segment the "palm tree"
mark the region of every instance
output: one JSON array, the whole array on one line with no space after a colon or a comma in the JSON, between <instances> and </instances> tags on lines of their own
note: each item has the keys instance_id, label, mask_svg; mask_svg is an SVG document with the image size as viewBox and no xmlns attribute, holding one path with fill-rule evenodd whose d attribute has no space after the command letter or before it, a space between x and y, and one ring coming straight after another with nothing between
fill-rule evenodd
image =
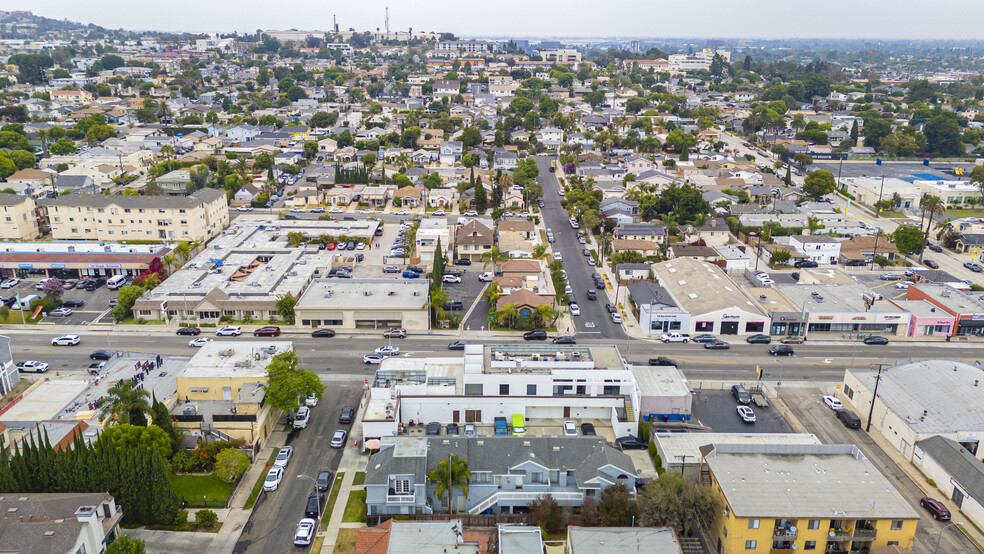
<instances>
[{"instance_id":1,"label":"palm tree","mask_svg":"<svg viewBox=\"0 0 984 554\"><path fill-rule=\"evenodd\" d=\"M824 225L819 222L818 218L814 217L808 217L807 226L809 230L811 235L816 234L816 231L825 227Z\"/></svg>"},{"instance_id":2,"label":"palm tree","mask_svg":"<svg viewBox=\"0 0 984 554\"><path fill-rule=\"evenodd\" d=\"M928 211L929 216L925 224L924 245L928 239L928 235L933 224L933 218L937 210L945 207L940 197L935 195L924 194L921 200L921 207L924 211ZM924 247L920 249L919 263L922 263L925 250Z\"/></svg>"},{"instance_id":3,"label":"palm tree","mask_svg":"<svg viewBox=\"0 0 984 554\"><path fill-rule=\"evenodd\" d=\"M236 162L236 171L240 176L245 181L249 168L249 164L245 158L239 158Z\"/></svg>"},{"instance_id":4,"label":"palm tree","mask_svg":"<svg viewBox=\"0 0 984 554\"><path fill-rule=\"evenodd\" d=\"M220 159L216 165L216 172L219 183L224 183L225 178L232 170L228 160L224 159Z\"/></svg>"},{"instance_id":5,"label":"palm tree","mask_svg":"<svg viewBox=\"0 0 984 554\"><path fill-rule=\"evenodd\" d=\"M782 225L778 221L772 220L764 221L762 227L761 239L766 242L775 234L779 232L783 229Z\"/></svg>"},{"instance_id":6,"label":"palm tree","mask_svg":"<svg viewBox=\"0 0 984 554\"><path fill-rule=\"evenodd\" d=\"M483 267L487 267L490 262L492 263L494 268L495 264L508 258L500 251L499 247L496 246L491 248L488 252L482 254L482 258L485 262Z\"/></svg>"},{"instance_id":7,"label":"palm tree","mask_svg":"<svg viewBox=\"0 0 984 554\"><path fill-rule=\"evenodd\" d=\"M677 228L679 221L677 215L673 213L669 213L661 215L660 214L660 218L663 224L663 225L667 227L667 232L670 233Z\"/></svg>"},{"instance_id":8,"label":"palm tree","mask_svg":"<svg viewBox=\"0 0 984 554\"><path fill-rule=\"evenodd\" d=\"M448 513L451 514L451 497L453 489L460 489L467 500L469 492L469 486L471 474L467 460L461 458L456 454L451 454L447 460L441 460L435 469L428 473L428 477L435 485L434 494L438 499L442 499L447 495Z\"/></svg>"},{"instance_id":9,"label":"palm tree","mask_svg":"<svg viewBox=\"0 0 984 554\"><path fill-rule=\"evenodd\" d=\"M539 305L535 311L535 316L539 322L539 326L547 327L552 320L556 317L556 311L553 307L546 305Z\"/></svg>"},{"instance_id":10,"label":"palm tree","mask_svg":"<svg viewBox=\"0 0 984 554\"><path fill-rule=\"evenodd\" d=\"M163 266L167 269L168 273L171 273L171 270L174 266L177 260L177 256L173 252L167 254L163 256L162 260Z\"/></svg>"},{"instance_id":11,"label":"palm tree","mask_svg":"<svg viewBox=\"0 0 984 554\"><path fill-rule=\"evenodd\" d=\"M165 156L167 162L167 166L169 173L171 170L171 159L176 153L175 149L170 145L166 144L160 147L160 154Z\"/></svg>"},{"instance_id":12,"label":"palm tree","mask_svg":"<svg viewBox=\"0 0 984 554\"><path fill-rule=\"evenodd\" d=\"M400 168L401 172L405 172L412 164L410 157L406 152L402 152L396 157L395 162Z\"/></svg>"},{"instance_id":13,"label":"palm tree","mask_svg":"<svg viewBox=\"0 0 984 554\"><path fill-rule=\"evenodd\" d=\"M37 132L38 137L42 144L43 157L47 158L49 155L49 151L48 149L49 145L48 141L49 137L48 131L45 129L39 129Z\"/></svg>"},{"instance_id":14,"label":"palm tree","mask_svg":"<svg viewBox=\"0 0 984 554\"><path fill-rule=\"evenodd\" d=\"M135 389L133 381L125 380L120 384L112 387L107 392L110 397L109 404L104 407L100 415L104 422L112 419L115 423L126 424L131 423L131 416L137 413L146 414L151 410L147 399L150 395L146 389Z\"/></svg>"}]
</instances>

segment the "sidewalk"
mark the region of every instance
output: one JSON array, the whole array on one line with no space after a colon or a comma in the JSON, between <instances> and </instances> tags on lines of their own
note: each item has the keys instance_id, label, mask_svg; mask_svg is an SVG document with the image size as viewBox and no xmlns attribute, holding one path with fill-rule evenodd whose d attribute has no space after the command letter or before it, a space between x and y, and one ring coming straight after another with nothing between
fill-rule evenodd
<instances>
[{"instance_id":1,"label":"sidewalk","mask_svg":"<svg viewBox=\"0 0 984 554\"><path fill-rule=\"evenodd\" d=\"M368 465L368 455L362 453L362 427L361 423L363 412L368 401L367 395L363 395L348 438L348 443L344 449L337 472L344 472L341 484L329 522L323 531L324 540L320 551L324 554L330 554L334 551L339 531L344 528L361 528L366 524L359 522L346 522L342 521L349 495L354 490L364 490L364 485L354 485L355 474L360 471L365 472ZM359 447L351 446L355 441L359 441Z\"/></svg>"}]
</instances>

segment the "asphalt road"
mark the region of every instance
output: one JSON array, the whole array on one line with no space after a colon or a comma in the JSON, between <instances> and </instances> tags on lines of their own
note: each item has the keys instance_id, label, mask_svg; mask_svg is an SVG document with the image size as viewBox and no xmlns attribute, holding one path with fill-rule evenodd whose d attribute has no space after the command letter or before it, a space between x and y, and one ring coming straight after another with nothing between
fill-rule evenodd
<instances>
[{"instance_id":1,"label":"asphalt road","mask_svg":"<svg viewBox=\"0 0 984 554\"><path fill-rule=\"evenodd\" d=\"M613 323L609 314L605 309L605 304L610 301L604 290L599 290L597 301L589 301L586 296L587 290L596 288L590 276L597 270L587 264L587 258L582 255L583 245L578 243L576 231L570 227L568 212L560 205L559 184L555 174L549 172L550 164L554 157L537 156L535 159L539 170L538 180L542 185L544 196L544 208L540 211L546 228L552 229L556 241L551 246L554 251L558 251L562 254L564 268L568 273L572 288L581 310L581 316L573 317L574 322L572 331L579 339L598 339L625 340L626 336L620 326ZM559 334L567 334L565 329Z\"/></svg>"},{"instance_id":2,"label":"asphalt road","mask_svg":"<svg viewBox=\"0 0 984 554\"><path fill-rule=\"evenodd\" d=\"M341 406L357 406L361 384L326 387L323 397L313 409L308 427L295 433L286 443L294 447L294 454L285 472L284 479L276 492L261 492L234 552L242 553L284 552L295 548L292 543L297 524L303 518L307 499L314 489L314 484L311 480L298 477L299 473L314 478L323 469L337 470L341 457L342 450L329 447L329 442L334 430L342 428L348 430L352 425L341 425L337 421Z\"/></svg>"}]
</instances>

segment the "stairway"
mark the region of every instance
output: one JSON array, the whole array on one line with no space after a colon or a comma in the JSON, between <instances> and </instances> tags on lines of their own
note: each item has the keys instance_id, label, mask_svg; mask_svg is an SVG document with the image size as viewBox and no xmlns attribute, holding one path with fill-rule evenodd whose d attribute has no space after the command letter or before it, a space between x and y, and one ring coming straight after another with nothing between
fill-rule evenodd
<instances>
[{"instance_id":1,"label":"stairway","mask_svg":"<svg viewBox=\"0 0 984 554\"><path fill-rule=\"evenodd\" d=\"M635 420L634 411L632 401L630 396L626 395L625 394L624 399L625 421L628 422L634 422Z\"/></svg>"}]
</instances>

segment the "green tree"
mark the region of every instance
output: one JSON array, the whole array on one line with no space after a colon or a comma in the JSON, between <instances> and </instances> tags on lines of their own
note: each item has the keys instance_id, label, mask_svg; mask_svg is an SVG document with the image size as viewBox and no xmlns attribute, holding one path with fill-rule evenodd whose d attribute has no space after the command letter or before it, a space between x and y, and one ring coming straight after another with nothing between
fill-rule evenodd
<instances>
[{"instance_id":1,"label":"green tree","mask_svg":"<svg viewBox=\"0 0 984 554\"><path fill-rule=\"evenodd\" d=\"M899 251L905 254L913 254L922 252L923 240L923 234L918 226L909 224L902 224L897 227L891 235Z\"/></svg>"},{"instance_id":2,"label":"green tree","mask_svg":"<svg viewBox=\"0 0 984 554\"><path fill-rule=\"evenodd\" d=\"M298 362L297 353L293 350L275 355L268 366L268 379L265 385L267 402L273 407L288 412L294 412L299 408L301 399L310 396L322 397L324 387L319 378L313 371L297 367Z\"/></svg>"},{"instance_id":3,"label":"green tree","mask_svg":"<svg viewBox=\"0 0 984 554\"><path fill-rule=\"evenodd\" d=\"M117 292L117 305L112 308L111 313L116 321L121 321L132 315L132 308L136 301L143 295L144 291L142 287L134 285L129 285L120 288Z\"/></svg>"},{"instance_id":4,"label":"green tree","mask_svg":"<svg viewBox=\"0 0 984 554\"><path fill-rule=\"evenodd\" d=\"M110 441L120 452L140 448L157 451L165 458L169 458L173 452L171 436L158 426L140 426L128 424L119 424L106 427L100 436L100 440Z\"/></svg>"},{"instance_id":5,"label":"green tree","mask_svg":"<svg viewBox=\"0 0 984 554\"><path fill-rule=\"evenodd\" d=\"M119 384L115 385L106 391L109 398L107 403L100 413L100 418L105 422L110 421L121 424L130 424L135 416L141 416L151 410L147 400L149 393L146 389L136 389L133 381L124 380Z\"/></svg>"},{"instance_id":6,"label":"green tree","mask_svg":"<svg viewBox=\"0 0 984 554\"><path fill-rule=\"evenodd\" d=\"M984 166L975 166L971 171L969 175L970 182L978 186L978 188L982 196L982 203L984 203Z\"/></svg>"},{"instance_id":7,"label":"green tree","mask_svg":"<svg viewBox=\"0 0 984 554\"><path fill-rule=\"evenodd\" d=\"M447 496L448 513L452 512L452 499L454 489L460 489L467 500L469 492L469 486L471 474L467 460L461 458L456 454L451 454L449 458L440 460L436 468L428 473L428 479L435 485L434 496L442 500Z\"/></svg>"},{"instance_id":8,"label":"green tree","mask_svg":"<svg viewBox=\"0 0 984 554\"><path fill-rule=\"evenodd\" d=\"M147 552L144 541L140 539L136 539L124 534L120 534L106 549L106 554L146 554Z\"/></svg>"},{"instance_id":9,"label":"green tree","mask_svg":"<svg viewBox=\"0 0 984 554\"><path fill-rule=\"evenodd\" d=\"M481 145L482 141L481 132L475 127L470 126L463 129L460 139L464 150L467 151L476 146Z\"/></svg>"},{"instance_id":10,"label":"green tree","mask_svg":"<svg viewBox=\"0 0 984 554\"><path fill-rule=\"evenodd\" d=\"M306 241L306 236L304 232L300 231L290 231L287 235L289 245L293 248L296 248Z\"/></svg>"},{"instance_id":11,"label":"green tree","mask_svg":"<svg viewBox=\"0 0 984 554\"><path fill-rule=\"evenodd\" d=\"M920 245L920 254L919 261L921 264L924 251L923 246L927 243L929 233L933 225L933 219L937 210L944 207L942 200L939 196L928 194L924 194L920 201L920 209L925 213L929 212L924 224L925 228L923 239Z\"/></svg>"},{"instance_id":12,"label":"green tree","mask_svg":"<svg viewBox=\"0 0 984 554\"><path fill-rule=\"evenodd\" d=\"M803 188L804 192L815 200L819 200L822 196L832 193L836 188L836 181L833 175L830 171L822 170L816 170L809 173L804 182Z\"/></svg>"},{"instance_id":13,"label":"green tree","mask_svg":"<svg viewBox=\"0 0 984 554\"><path fill-rule=\"evenodd\" d=\"M664 143L664 146L675 151L679 152L681 161L687 161L690 149L697 144L697 139L693 134L677 129L669 133Z\"/></svg>"},{"instance_id":14,"label":"green tree","mask_svg":"<svg viewBox=\"0 0 984 554\"><path fill-rule=\"evenodd\" d=\"M213 528L218 522L218 516L214 511L207 509L201 509L196 512L195 517L195 521L196 525L202 528L209 529Z\"/></svg>"},{"instance_id":15,"label":"green tree","mask_svg":"<svg viewBox=\"0 0 984 554\"><path fill-rule=\"evenodd\" d=\"M66 155L76 152L76 145L71 141L65 138L60 138L50 146L50 153L53 155Z\"/></svg>"},{"instance_id":16,"label":"green tree","mask_svg":"<svg viewBox=\"0 0 984 554\"><path fill-rule=\"evenodd\" d=\"M632 500L631 495L625 487L620 485L610 485L601 492L598 506L599 518L599 525L607 527L628 527L632 525L633 519L637 514L638 510L636 503Z\"/></svg>"},{"instance_id":17,"label":"green tree","mask_svg":"<svg viewBox=\"0 0 984 554\"><path fill-rule=\"evenodd\" d=\"M940 155L949 157L961 155L964 149L961 142L961 129L957 114L953 112L943 112L929 120L926 124L923 131L927 141L927 145L930 150Z\"/></svg>"},{"instance_id":18,"label":"green tree","mask_svg":"<svg viewBox=\"0 0 984 554\"><path fill-rule=\"evenodd\" d=\"M295 308L298 300L288 291L277 299L276 304L278 313L284 320L287 325L295 325Z\"/></svg>"},{"instance_id":19,"label":"green tree","mask_svg":"<svg viewBox=\"0 0 984 554\"><path fill-rule=\"evenodd\" d=\"M686 537L697 537L702 528L708 528L714 521L721 509L721 504L709 487L704 487L694 481L674 472L666 472L653 482L649 483L643 490L638 499L640 522L643 526L657 527L668 526L673 527L679 535Z\"/></svg>"},{"instance_id":20,"label":"green tree","mask_svg":"<svg viewBox=\"0 0 984 554\"><path fill-rule=\"evenodd\" d=\"M783 265L787 263L791 257L791 253L787 250L776 250L771 253L771 261L776 265Z\"/></svg>"},{"instance_id":21,"label":"green tree","mask_svg":"<svg viewBox=\"0 0 984 554\"><path fill-rule=\"evenodd\" d=\"M242 451L236 448L227 448L218 453L216 457L215 472L221 479L229 483L235 482L250 466L250 460Z\"/></svg>"},{"instance_id":22,"label":"green tree","mask_svg":"<svg viewBox=\"0 0 984 554\"><path fill-rule=\"evenodd\" d=\"M169 412L165 404L157 400L155 395L152 395L151 414L153 426L162 429L172 440L173 447L173 441L177 439L179 435L176 431L172 424Z\"/></svg>"},{"instance_id":23,"label":"green tree","mask_svg":"<svg viewBox=\"0 0 984 554\"><path fill-rule=\"evenodd\" d=\"M484 185L482 183L480 179L475 185L475 209L480 213L484 213L488 206L488 201L487 192Z\"/></svg>"},{"instance_id":24,"label":"green tree","mask_svg":"<svg viewBox=\"0 0 984 554\"><path fill-rule=\"evenodd\" d=\"M432 279L431 290L441 289L443 286L443 274L445 266L445 262L443 254L441 240L438 238L434 254L432 273L431 277Z\"/></svg>"}]
</instances>

